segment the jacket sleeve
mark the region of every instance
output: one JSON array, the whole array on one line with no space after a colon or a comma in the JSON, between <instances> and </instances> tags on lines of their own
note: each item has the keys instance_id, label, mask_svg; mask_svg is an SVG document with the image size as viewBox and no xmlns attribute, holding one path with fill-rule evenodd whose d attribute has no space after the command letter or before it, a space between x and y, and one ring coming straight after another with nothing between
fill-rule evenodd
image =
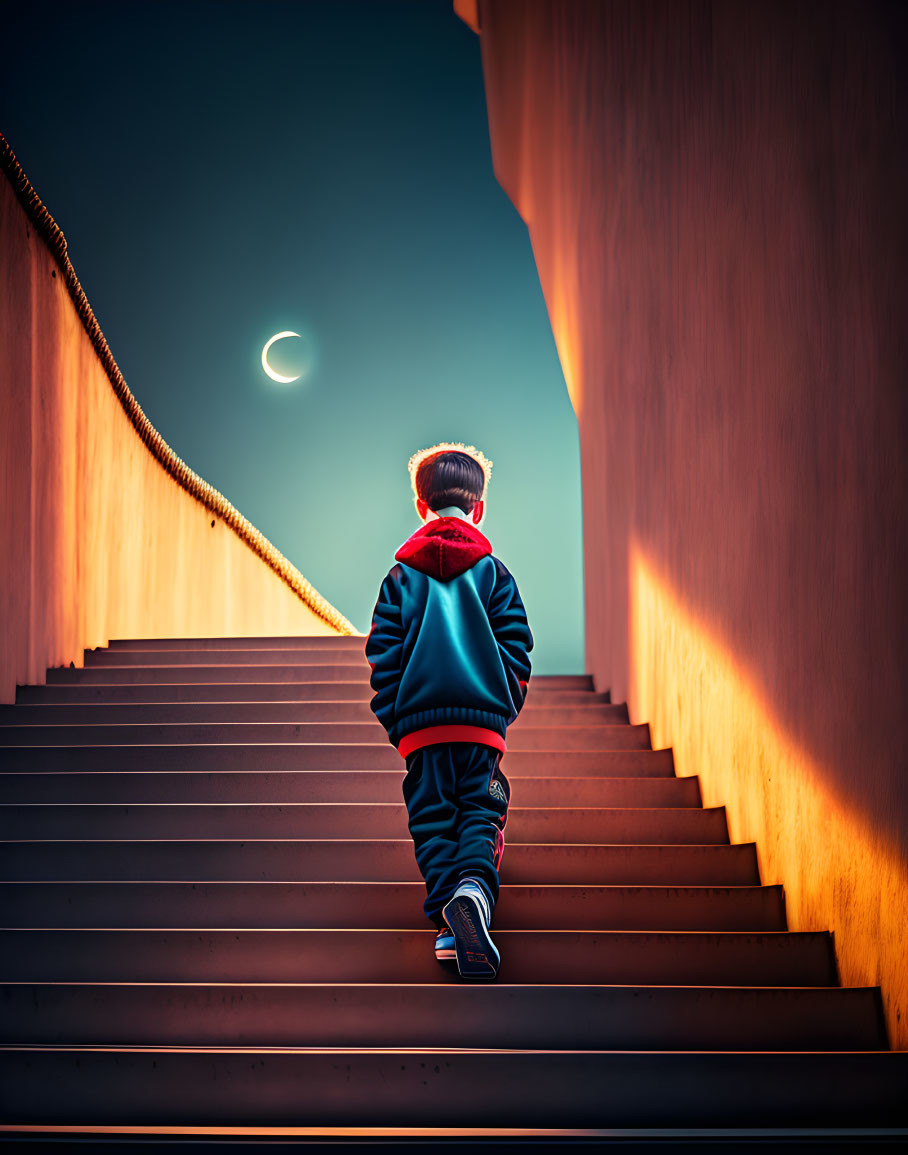
<instances>
[{"instance_id":1,"label":"jacket sleeve","mask_svg":"<svg viewBox=\"0 0 908 1155\"><path fill-rule=\"evenodd\" d=\"M499 652L507 673L509 690L518 714L525 701L531 670L529 655L534 643L524 607L514 578L503 564L496 559L497 565L496 581L490 600L488 609L491 628L498 644Z\"/></svg>"},{"instance_id":2,"label":"jacket sleeve","mask_svg":"<svg viewBox=\"0 0 908 1155\"><path fill-rule=\"evenodd\" d=\"M365 646L365 654L371 668L370 685L375 692L369 707L387 731L393 726L395 719L395 706L402 670L403 635L400 586L392 570L383 581L374 610L370 630Z\"/></svg>"}]
</instances>

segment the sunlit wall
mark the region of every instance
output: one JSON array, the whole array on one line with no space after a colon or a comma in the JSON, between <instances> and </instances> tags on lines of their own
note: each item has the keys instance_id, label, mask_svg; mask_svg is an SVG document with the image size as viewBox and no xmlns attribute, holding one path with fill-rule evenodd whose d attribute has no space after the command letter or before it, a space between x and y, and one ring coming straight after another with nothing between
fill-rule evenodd
<instances>
[{"instance_id":1,"label":"sunlit wall","mask_svg":"<svg viewBox=\"0 0 908 1155\"><path fill-rule=\"evenodd\" d=\"M235 532L176 483L141 441L117 397L64 284L61 267L33 226L4 173L0 173L0 471L3 513L0 530L0 702L13 702L17 683L41 683L48 666L82 662L83 648L104 645L113 637L222 636L272 634L337 634Z\"/></svg>"},{"instance_id":2,"label":"sunlit wall","mask_svg":"<svg viewBox=\"0 0 908 1155\"><path fill-rule=\"evenodd\" d=\"M880 982L893 1044L908 1045L908 911L906 907L906 550L905 485L908 148L904 80L905 25L899 5L610 0L480 0L477 10L495 173L526 222L580 432L584 523L587 669L618 698L628 696L633 721L650 720L656 744L674 746L680 774L701 774L707 804L726 803L734 840L757 840L764 882L785 884L792 929L833 929L844 983Z\"/></svg>"}]
</instances>

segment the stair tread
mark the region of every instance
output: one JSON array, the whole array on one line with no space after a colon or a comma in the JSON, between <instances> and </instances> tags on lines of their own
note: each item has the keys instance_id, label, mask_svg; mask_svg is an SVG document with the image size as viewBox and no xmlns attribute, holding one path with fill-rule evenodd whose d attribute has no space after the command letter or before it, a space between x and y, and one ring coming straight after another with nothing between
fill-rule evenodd
<instances>
[{"instance_id":1,"label":"stair tread","mask_svg":"<svg viewBox=\"0 0 908 1155\"><path fill-rule=\"evenodd\" d=\"M106 647L96 647L100 649L131 648L165 649L170 647L183 648L240 648L244 646L265 644L272 648L307 646L320 647L325 645L335 647L364 646L367 635L336 634L308 635L195 636L159 638L111 638Z\"/></svg>"},{"instance_id":2,"label":"stair tread","mask_svg":"<svg viewBox=\"0 0 908 1155\"><path fill-rule=\"evenodd\" d=\"M443 1048L143 1047L8 1046L0 1049L0 1078L18 1117L52 1122L140 1122L302 1124L355 1124L575 1126L746 1125L904 1125L908 1119L908 1101L904 1095L908 1053L855 1051L723 1052L604 1050L520 1050Z\"/></svg>"},{"instance_id":3,"label":"stair tread","mask_svg":"<svg viewBox=\"0 0 908 1155\"><path fill-rule=\"evenodd\" d=\"M47 684L159 683L189 681L223 682L240 681L278 682L283 681L355 681L369 685L370 671L368 663L337 658L323 661L294 663L285 659L272 661L244 661L233 664L208 661L201 659L184 665L153 661L138 665L102 665L52 668L47 671ZM591 675L533 675L529 692L556 690L594 690Z\"/></svg>"},{"instance_id":4,"label":"stair tread","mask_svg":"<svg viewBox=\"0 0 908 1155\"><path fill-rule=\"evenodd\" d=\"M34 702L0 707L0 727L42 724L47 727L68 724L116 724L190 722L369 722L380 727L366 698L360 701L338 700L315 702L266 700L251 700L228 702L153 702L140 703L88 701L84 703L50 702ZM552 707L528 701L511 727L519 729L529 726L620 725L628 723L627 704L593 703L584 706Z\"/></svg>"},{"instance_id":5,"label":"stair tread","mask_svg":"<svg viewBox=\"0 0 908 1155\"><path fill-rule=\"evenodd\" d=\"M407 813L403 803L314 802L310 803L187 802L183 803L25 802L0 805L0 838L33 840L75 836L111 838L218 836L236 838L263 836L342 837L406 837ZM518 805L508 809L507 842L555 841L573 843L607 842L640 844L693 843L729 844L724 807L526 807Z\"/></svg>"},{"instance_id":6,"label":"stair tread","mask_svg":"<svg viewBox=\"0 0 908 1155\"><path fill-rule=\"evenodd\" d=\"M434 933L430 930L297 929L269 930L98 928L83 925L65 929L21 928L0 929L0 975L8 979L106 979L179 980L191 975L201 980L237 981L251 977L271 980L348 981L438 981L439 971L433 952ZM496 930L495 938L503 954L499 981L547 982L556 974L564 982L666 983L683 977L695 984L738 985L743 976L758 980L758 985L837 985L831 934L825 931L567 930Z\"/></svg>"},{"instance_id":7,"label":"stair tread","mask_svg":"<svg viewBox=\"0 0 908 1155\"><path fill-rule=\"evenodd\" d=\"M300 744L374 744L384 748L390 744L378 721L347 722L315 721L290 722L274 721L115 723L68 723L56 726L16 724L0 727L0 747L10 748L73 746L120 746L190 744L214 745L283 743ZM651 749L649 726L623 723L594 726L535 726L527 724L508 732L508 748L513 751L575 749L585 751Z\"/></svg>"},{"instance_id":8,"label":"stair tread","mask_svg":"<svg viewBox=\"0 0 908 1155\"><path fill-rule=\"evenodd\" d=\"M433 983L105 983L17 982L0 984L4 1008L2 1042L232 1044L435 1046L442 1041L459 1046L532 1047L682 1049L799 1049L812 1045L831 1050L882 1050L885 1046L876 987L726 987L547 984L501 984L472 987L452 981Z\"/></svg>"},{"instance_id":9,"label":"stair tread","mask_svg":"<svg viewBox=\"0 0 908 1155\"><path fill-rule=\"evenodd\" d=\"M251 679L246 682L192 682L156 684L129 683L55 684L17 687L16 705L60 703L143 703L267 701L312 703L325 701L370 702L373 692L368 682L343 680L325 682L313 681L261 682ZM528 695L526 709L536 704L547 709L563 706L586 708L610 704L610 695L589 690L537 690Z\"/></svg>"},{"instance_id":10,"label":"stair tread","mask_svg":"<svg viewBox=\"0 0 908 1155\"><path fill-rule=\"evenodd\" d=\"M0 798L5 803L28 803L105 802L109 803L256 802L309 803L356 800L364 802L401 802L403 768L394 771L310 770L282 771L151 771L147 772L81 771L0 771ZM511 802L539 807L558 803L569 806L644 807L701 807L699 780L695 777L612 777L592 774L555 778L510 774Z\"/></svg>"},{"instance_id":11,"label":"stair tread","mask_svg":"<svg viewBox=\"0 0 908 1155\"><path fill-rule=\"evenodd\" d=\"M165 1051L169 1053L184 1053L209 1052L229 1054L264 1053L273 1051L286 1054L385 1054L389 1049L382 1046L359 1046L355 1047L278 1045L274 1047L239 1045L164 1047L152 1045L134 1045L84 1046L77 1044L21 1044L8 1043L0 1045L3 1051L101 1052L134 1052ZM446 1053L451 1054L474 1053L490 1055L511 1054L525 1057L533 1053L505 1048L469 1048L436 1046L429 1049L421 1046L392 1048L393 1052L407 1052L425 1055L432 1053ZM541 1048L540 1053L569 1056L645 1054L652 1055L652 1051L639 1052L632 1049L588 1048ZM908 1072L908 1051L854 1051L848 1053L883 1055ZM780 1052L780 1056L807 1055L826 1056L829 1052L809 1048L795 1052ZM753 1057L753 1052L747 1050L725 1049L721 1054ZM668 1051L667 1055L696 1054L701 1052Z\"/></svg>"},{"instance_id":12,"label":"stair tread","mask_svg":"<svg viewBox=\"0 0 908 1155\"><path fill-rule=\"evenodd\" d=\"M206 928L357 927L416 929L426 925L422 910L423 886L415 882L337 882L183 881L123 882L28 881L0 883L6 925L60 927L85 925ZM604 929L734 929L755 931L786 928L782 892L780 886L503 884L495 914L495 929L596 927Z\"/></svg>"},{"instance_id":13,"label":"stair tread","mask_svg":"<svg viewBox=\"0 0 908 1155\"><path fill-rule=\"evenodd\" d=\"M338 743L191 744L163 743L155 745L88 746L78 745L0 747L0 770L128 770L132 772L169 769L218 770L299 770L306 769L405 770L403 759L389 743L342 744ZM639 749L619 751L508 750L501 762L506 774L554 777L612 773L616 776L674 776L672 750Z\"/></svg>"},{"instance_id":14,"label":"stair tread","mask_svg":"<svg viewBox=\"0 0 908 1155\"><path fill-rule=\"evenodd\" d=\"M420 881L411 840L337 839L187 839L145 840L8 840L0 843L0 874L5 880L160 881L170 880L259 881ZM636 845L626 844L513 843L508 846L500 870L502 884L683 884L758 885L755 845L691 844Z\"/></svg>"}]
</instances>

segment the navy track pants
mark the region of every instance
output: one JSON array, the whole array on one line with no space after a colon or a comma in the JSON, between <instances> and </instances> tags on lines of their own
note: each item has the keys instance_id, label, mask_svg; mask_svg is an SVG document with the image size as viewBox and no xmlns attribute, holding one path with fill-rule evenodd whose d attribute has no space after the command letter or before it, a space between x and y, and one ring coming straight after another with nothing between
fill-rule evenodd
<instances>
[{"instance_id":1,"label":"navy track pants","mask_svg":"<svg viewBox=\"0 0 908 1155\"><path fill-rule=\"evenodd\" d=\"M444 925L441 910L453 895L462 877L472 877L482 886L493 910L499 894L499 868L504 846L504 832L511 788L499 765L502 752L490 746L466 742L437 743L416 750L406 758L407 773L402 784L418 866L426 884L425 914L440 928Z\"/></svg>"}]
</instances>

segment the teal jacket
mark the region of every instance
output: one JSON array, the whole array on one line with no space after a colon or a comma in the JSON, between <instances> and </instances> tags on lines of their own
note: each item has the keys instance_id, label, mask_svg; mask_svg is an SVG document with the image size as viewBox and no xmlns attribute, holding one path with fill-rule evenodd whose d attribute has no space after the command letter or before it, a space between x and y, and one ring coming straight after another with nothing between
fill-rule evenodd
<instances>
[{"instance_id":1,"label":"teal jacket","mask_svg":"<svg viewBox=\"0 0 908 1155\"><path fill-rule=\"evenodd\" d=\"M505 732L524 704L530 675L533 639L516 583L506 566L492 554L491 544L473 524L455 516L433 519L411 536L395 554L396 564L382 582L364 651L371 668L372 710L402 754L439 741L478 741L505 750Z\"/></svg>"}]
</instances>

